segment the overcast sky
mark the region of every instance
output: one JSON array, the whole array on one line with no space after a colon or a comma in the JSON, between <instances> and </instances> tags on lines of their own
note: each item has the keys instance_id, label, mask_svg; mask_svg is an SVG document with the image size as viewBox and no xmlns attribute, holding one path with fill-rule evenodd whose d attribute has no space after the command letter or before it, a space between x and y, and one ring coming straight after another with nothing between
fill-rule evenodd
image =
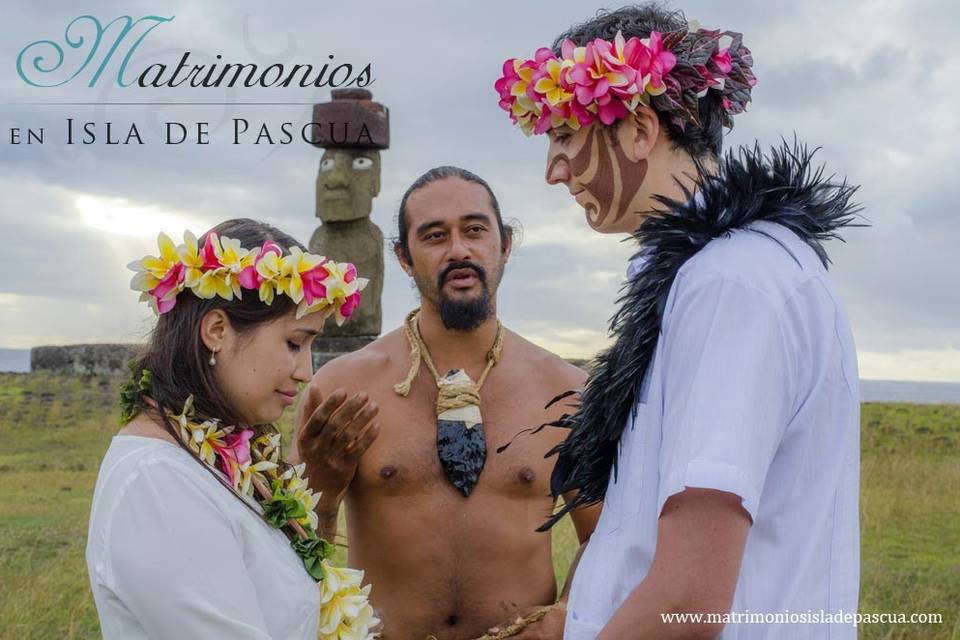
<instances>
[{"instance_id":1,"label":"overcast sky","mask_svg":"<svg viewBox=\"0 0 960 640\"><path fill-rule=\"evenodd\" d=\"M80 14L74 2L7 2L0 32L0 212L3 243L0 268L0 347L23 348L44 344L141 340L150 327L151 314L129 289L128 262L154 250L157 230L179 237L185 227L200 233L221 220L241 216L264 219L306 242L319 221L313 216L314 184L321 151L306 145L231 145L230 118L241 117L279 132L281 122L309 123L309 106L30 106L22 103L42 101L327 101L328 89L120 89L113 82L122 48L96 87L88 88L89 70L61 88L31 88L16 75L16 56L29 43L46 38L63 44L65 25ZM741 31L753 52L758 80L753 102L727 138L727 147L759 140L765 147L796 134L809 145L824 147L817 157L832 171L862 185L858 198L872 227L846 231L847 244L831 243L832 271L852 321L864 378L960 381L960 195L957 106L960 102L959 10L953 1L811 2L798 3L692 1L672 4L705 26ZM371 216L389 238L395 234L395 211L403 191L422 171L440 164L457 164L484 176L498 194L505 216L520 221L524 238L512 257L500 292L499 313L508 327L569 358L587 357L606 344L606 328L632 246L588 231L581 211L562 188L543 183L545 138L525 138L499 109L492 86L506 57L526 56L599 8L584 2L280 2L159 2L88 2L82 8L106 22L119 15L176 17L150 33L130 61L134 73L157 61L174 66L184 50L203 63L220 53L224 62L323 64L333 54L337 62L372 63L374 98L391 108L391 148L383 153L382 189ZM65 145L65 119L114 123L114 136L136 122L146 145ZM394 328L418 301L407 279L388 252L384 299L384 329ZM159 144L159 122L210 120L210 146ZM45 145L10 145L10 127L45 129Z\"/></svg>"}]
</instances>

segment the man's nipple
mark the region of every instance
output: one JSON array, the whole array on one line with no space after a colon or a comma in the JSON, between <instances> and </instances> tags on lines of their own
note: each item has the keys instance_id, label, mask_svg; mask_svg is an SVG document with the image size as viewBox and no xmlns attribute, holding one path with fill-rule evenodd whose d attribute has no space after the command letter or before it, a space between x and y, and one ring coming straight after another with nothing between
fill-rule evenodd
<instances>
[{"instance_id":1,"label":"man's nipple","mask_svg":"<svg viewBox=\"0 0 960 640\"><path fill-rule=\"evenodd\" d=\"M393 478L397 473L397 468L391 465L385 465L380 469L379 473L380 477L384 480L389 480Z\"/></svg>"}]
</instances>

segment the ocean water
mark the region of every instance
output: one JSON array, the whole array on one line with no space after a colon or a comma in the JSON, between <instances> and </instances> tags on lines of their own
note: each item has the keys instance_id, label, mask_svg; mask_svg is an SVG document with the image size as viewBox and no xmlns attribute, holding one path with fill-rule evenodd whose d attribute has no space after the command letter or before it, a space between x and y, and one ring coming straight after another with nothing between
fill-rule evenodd
<instances>
[{"instance_id":1,"label":"ocean water","mask_svg":"<svg viewBox=\"0 0 960 640\"><path fill-rule=\"evenodd\" d=\"M960 383L951 383L873 380L865 379L860 381L861 401L866 402L948 403L953 404L960 404ZM29 349L0 349L0 372L29 372L30 367Z\"/></svg>"},{"instance_id":2,"label":"ocean water","mask_svg":"<svg viewBox=\"0 0 960 640\"><path fill-rule=\"evenodd\" d=\"M30 372L30 353L29 349L4 349L0 348L0 372Z\"/></svg>"},{"instance_id":3,"label":"ocean water","mask_svg":"<svg viewBox=\"0 0 960 640\"><path fill-rule=\"evenodd\" d=\"M903 381L873 380L862 379L860 383L861 402L892 402L960 404L960 383L923 382Z\"/></svg>"}]
</instances>

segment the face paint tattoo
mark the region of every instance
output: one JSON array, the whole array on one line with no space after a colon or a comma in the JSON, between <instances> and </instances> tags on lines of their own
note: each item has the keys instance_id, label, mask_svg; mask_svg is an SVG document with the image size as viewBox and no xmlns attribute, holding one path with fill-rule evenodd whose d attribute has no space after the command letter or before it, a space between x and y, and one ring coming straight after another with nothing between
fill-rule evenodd
<instances>
[{"instance_id":1,"label":"face paint tattoo","mask_svg":"<svg viewBox=\"0 0 960 640\"><path fill-rule=\"evenodd\" d=\"M644 182L648 166L647 160L642 159L637 162L633 162L628 158L615 137L611 134L609 143L605 149L614 156L613 163L618 169L619 179L617 183L620 198L617 208L611 207L611 210L616 212L614 216L614 222L618 221L629 212L630 207Z\"/></svg>"},{"instance_id":2,"label":"face paint tattoo","mask_svg":"<svg viewBox=\"0 0 960 640\"><path fill-rule=\"evenodd\" d=\"M600 128L595 126L588 131L586 140L578 152L571 157L561 152L552 159L547 170L548 178L559 161L566 161L572 175L598 203L589 202L585 204L588 223L595 229L600 228L610 213L614 213L612 221L617 222L628 212L633 201L643 184L647 170L647 161L631 162L621 148L611 129L604 129L610 132L606 145L601 143L598 132Z\"/></svg>"},{"instance_id":3,"label":"face paint tattoo","mask_svg":"<svg viewBox=\"0 0 960 640\"><path fill-rule=\"evenodd\" d=\"M587 173L590 168L591 162L599 158L596 147L595 129L591 129L588 133L585 142L578 152L571 157L563 152L558 152L549 163L546 174L548 180L556 166L561 162L566 162L569 168L571 176L581 182L589 179ZM587 215L588 224L596 228L603 218L598 219L599 214L596 204L589 202L584 205Z\"/></svg>"}]
</instances>

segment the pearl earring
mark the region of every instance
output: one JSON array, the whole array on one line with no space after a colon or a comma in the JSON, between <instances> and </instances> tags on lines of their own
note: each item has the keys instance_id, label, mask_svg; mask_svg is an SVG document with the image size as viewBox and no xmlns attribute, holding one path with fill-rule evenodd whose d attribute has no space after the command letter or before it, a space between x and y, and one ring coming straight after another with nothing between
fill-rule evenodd
<instances>
[{"instance_id":1,"label":"pearl earring","mask_svg":"<svg viewBox=\"0 0 960 640\"><path fill-rule=\"evenodd\" d=\"M209 361L209 365L211 366L215 366L216 364L216 359L215 354L216 356L216 351L212 351Z\"/></svg>"}]
</instances>

